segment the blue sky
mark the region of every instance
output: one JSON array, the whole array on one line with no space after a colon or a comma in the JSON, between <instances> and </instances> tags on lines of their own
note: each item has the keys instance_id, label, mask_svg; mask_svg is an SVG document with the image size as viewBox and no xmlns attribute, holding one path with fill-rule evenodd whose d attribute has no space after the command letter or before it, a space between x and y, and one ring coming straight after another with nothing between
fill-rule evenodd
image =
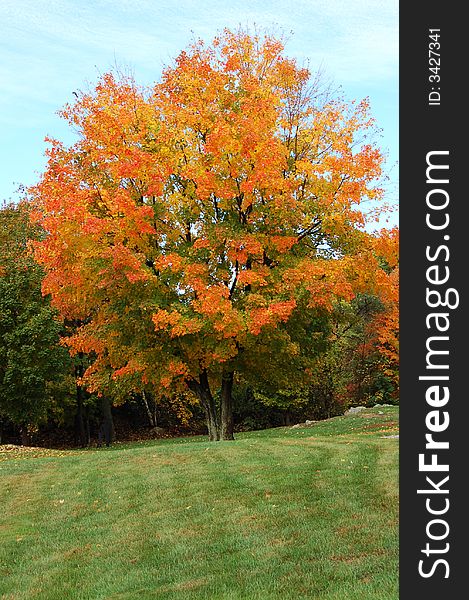
<instances>
[{"instance_id":1,"label":"blue sky","mask_svg":"<svg viewBox=\"0 0 469 600\"><path fill-rule=\"evenodd\" d=\"M55 112L66 102L74 100L73 91L86 88L115 64L132 69L139 83L150 84L159 79L162 69L195 37L210 41L222 28L257 25L285 33L289 38L285 54L295 57L302 63L308 58L311 70L322 69L328 79L341 88L347 99L370 98L372 111L382 132L380 146L390 154L386 168L390 177L387 187L387 200L397 202L398 114L398 0L249 0L63 0L0 0L0 200L17 199L18 184L30 185L36 181L45 164L44 154L46 134L71 144L74 136Z\"/></svg>"}]
</instances>

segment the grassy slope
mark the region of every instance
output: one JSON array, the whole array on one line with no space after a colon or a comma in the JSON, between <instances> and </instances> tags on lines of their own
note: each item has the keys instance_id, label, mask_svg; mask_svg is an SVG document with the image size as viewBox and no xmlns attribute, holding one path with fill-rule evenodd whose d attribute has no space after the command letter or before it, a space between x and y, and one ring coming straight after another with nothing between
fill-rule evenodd
<instances>
[{"instance_id":1,"label":"grassy slope","mask_svg":"<svg viewBox=\"0 0 469 600\"><path fill-rule=\"evenodd\" d=\"M246 599L397 600L397 440L382 437L396 432L398 414L395 408L381 408L349 417L341 417L300 429L285 428L240 434L235 442L209 443L202 438L158 441L96 450L69 452L39 451L14 457L8 452L0 463L0 598L5 599L89 600L108 599Z\"/></svg>"}]
</instances>

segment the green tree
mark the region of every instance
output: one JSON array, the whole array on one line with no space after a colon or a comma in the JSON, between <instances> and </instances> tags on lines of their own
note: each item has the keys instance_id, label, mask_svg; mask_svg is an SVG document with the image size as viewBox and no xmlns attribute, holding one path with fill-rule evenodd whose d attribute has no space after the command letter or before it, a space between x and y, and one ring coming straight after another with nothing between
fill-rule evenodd
<instances>
[{"instance_id":1,"label":"green tree","mask_svg":"<svg viewBox=\"0 0 469 600\"><path fill-rule=\"evenodd\" d=\"M59 345L59 341L62 325L57 316L57 311L51 308L49 299L41 294L43 270L33 259L28 247L30 240L40 238L40 231L37 226L30 225L26 204L15 205L11 204L0 209L0 414L19 426L22 432L23 442L27 441L29 433L46 419L53 406L54 396L60 392L59 380L66 377L69 367L69 356L67 350Z\"/></svg>"}]
</instances>

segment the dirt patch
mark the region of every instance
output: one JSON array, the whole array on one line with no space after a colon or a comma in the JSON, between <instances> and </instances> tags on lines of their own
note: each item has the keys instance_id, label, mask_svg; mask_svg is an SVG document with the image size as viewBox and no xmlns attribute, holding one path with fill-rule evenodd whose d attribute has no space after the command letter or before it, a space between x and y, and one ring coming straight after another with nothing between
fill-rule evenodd
<instances>
[{"instance_id":1,"label":"dirt patch","mask_svg":"<svg viewBox=\"0 0 469 600\"><path fill-rule=\"evenodd\" d=\"M338 535L345 536L343 535L348 535L362 529L363 525L354 524L354 525L347 526L343 526L336 529L335 531Z\"/></svg>"},{"instance_id":2,"label":"dirt patch","mask_svg":"<svg viewBox=\"0 0 469 600\"><path fill-rule=\"evenodd\" d=\"M198 588L207 584L207 578L200 578L198 579L191 580L184 582L183 582L174 586L174 589L178 590L193 590Z\"/></svg>"},{"instance_id":3,"label":"dirt patch","mask_svg":"<svg viewBox=\"0 0 469 600\"><path fill-rule=\"evenodd\" d=\"M398 422L396 421L387 421L389 422L381 423L369 423L371 424L365 426L366 429L393 429L398 427Z\"/></svg>"},{"instance_id":4,"label":"dirt patch","mask_svg":"<svg viewBox=\"0 0 469 600\"><path fill-rule=\"evenodd\" d=\"M199 537L205 533L202 529L202 528L197 529L189 527L185 527L187 528L182 528L176 531L177 538L190 538Z\"/></svg>"},{"instance_id":5,"label":"dirt patch","mask_svg":"<svg viewBox=\"0 0 469 600\"><path fill-rule=\"evenodd\" d=\"M370 553L361 553L349 555L335 555L331 556L331 560L335 562L339 562L347 564L352 564L356 562L372 556L381 556L387 553L385 549L379 549Z\"/></svg>"},{"instance_id":6,"label":"dirt patch","mask_svg":"<svg viewBox=\"0 0 469 600\"><path fill-rule=\"evenodd\" d=\"M177 592L192 591L197 589L203 586L206 586L208 582L208 578L198 578L175 584L171 585L166 585L155 590L154 593L163 594L167 594L173 592Z\"/></svg>"}]
</instances>

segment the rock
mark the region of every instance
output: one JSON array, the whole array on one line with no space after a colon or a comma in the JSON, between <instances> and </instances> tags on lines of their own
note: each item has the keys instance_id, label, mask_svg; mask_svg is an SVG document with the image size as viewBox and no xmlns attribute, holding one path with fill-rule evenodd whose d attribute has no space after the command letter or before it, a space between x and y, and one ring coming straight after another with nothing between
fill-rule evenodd
<instances>
[{"instance_id":1,"label":"rock","mask_svg":"<svg viewBox=\"0 0 469 600\"><path fill-rule=\"evenodd\" d=\"M375 408L382 407L383 405L378 403L379 404L376 404L372 407Z\"/></svg>"},{"instance_id":2,"label":"rock","mask_svg":"<svg viewBox=\"0 0 469 600\"><path fill-rule=\"evenodd\" d=\"M163 436L166 432L166 431L164 428L160 427L155 427L153 428L152 429L152 433L157 437Z\"/></svg>"},{"instance_id":3,"label":"rock","mask_svg":"<svg viewBox=\"0 0 469 600\"><path fill-rule=\"evenodd\" d=\"M348 409L345 413L345 415L348 415L355 414L364 410L368 407L365 406L359 406L355 407L352 407Z\"/></svg>"},{"instance_id":4,"label":"rock","mask_svg":"<svg viewBox=\"0 0 469 600\"><path fill-rule=\"evenodd\" d=\"M380 436L381 438L386 439L397 439L399 438L399 434L395 434L397 435L390 435Z\"/></svg>"},{"instance_id":5,"label":"rock","mask_svg":"<svg viewBox=\"0 0 469 600\"><path fill-rule=\"evenodd\" d=\"M318 421L307 420L303 423L298 423L290 427L293 429L293 428L296 429L310 426L317 422Z\"/></svg>"},{"instance_id":6,"label":"rock","mask_svg":"<svg viewBox=\"0 0 469 600\"><path fill-rule=\"evenodd\" d=\"M380 415L383 415L385 413L382 411L378 411L379 416Z\"/></svg>"}]
</instances>

